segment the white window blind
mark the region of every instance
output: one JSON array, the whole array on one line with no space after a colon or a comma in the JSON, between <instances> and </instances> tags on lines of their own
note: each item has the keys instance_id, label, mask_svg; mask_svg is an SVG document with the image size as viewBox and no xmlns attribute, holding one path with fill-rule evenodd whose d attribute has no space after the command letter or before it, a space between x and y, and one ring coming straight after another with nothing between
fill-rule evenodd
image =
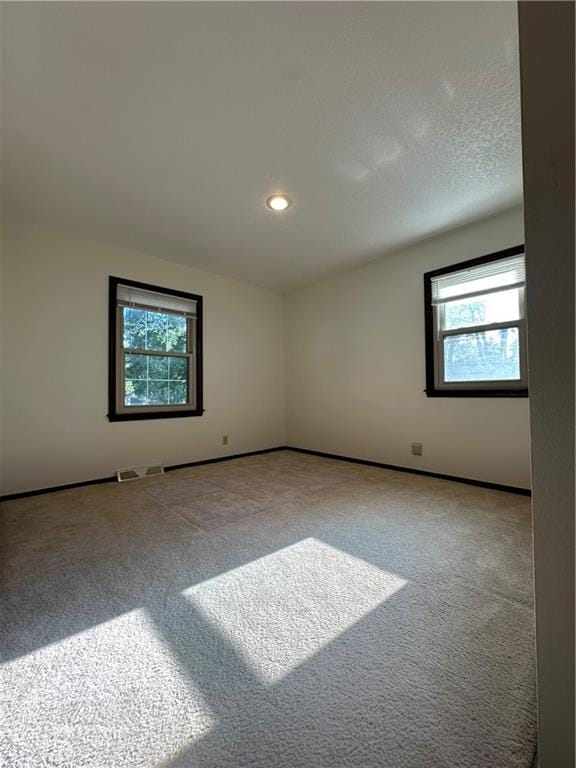
<instances>
[{"instance_id":1,"label":"white window blind","mask_svg":"<svg viewBox=\"0 0 576 768\"><path fill-rule=\"evenodd\" d=\"M196 301L189 299L179 297L145 290L128 286L118 285L117 292L117 299L119 304L125 306L140 306L159 311L167 311L182 314L193 317L197 315L196 308Z\"/></svg>"},{"instance_id":2,"label":"white window blind","mask_svg":"<svg viewBox=\"0 0 576 768\"><path fill-rule=\"evenodd\" d=\"M432 301L436 304L461 296L523 285L525 281L525 256L521 255L506 258L432 278Z\"/></svg>"}]
</instances>

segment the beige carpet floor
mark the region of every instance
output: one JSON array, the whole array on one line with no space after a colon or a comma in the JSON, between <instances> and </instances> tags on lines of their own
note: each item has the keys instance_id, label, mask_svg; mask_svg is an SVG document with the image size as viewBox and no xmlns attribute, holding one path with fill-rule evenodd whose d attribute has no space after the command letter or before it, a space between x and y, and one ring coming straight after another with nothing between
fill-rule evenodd
<instances>
[{"instance_id":1,"label":"beige carpet floor","mask_svg":"<svg viewBox=\"0 0 576 768\"><path fill-rule=\"evenodd\" d=\"M530 768L535 742L535 713L530 505L526 497L283 451L172 472L158 479L88 487L3 503L2 737L0 763L20 768L66 767L327 768Z\"/></svg>"}]
</instances>

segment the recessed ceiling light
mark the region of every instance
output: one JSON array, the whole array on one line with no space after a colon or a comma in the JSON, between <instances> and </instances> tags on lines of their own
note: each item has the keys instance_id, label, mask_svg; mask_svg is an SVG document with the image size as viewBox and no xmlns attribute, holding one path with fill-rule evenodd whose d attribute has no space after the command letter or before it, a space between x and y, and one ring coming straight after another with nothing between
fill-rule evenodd
<instances>
[{"instance_id":1,"label":"recessed ceiling light","mask_svg":"<svg viewBox=\"0 0 576 768\"><path fill-rule=\"evenodd\" d=\"M283 211L287 209L292 205L292 201L286 195L280 194L276 194L271 196L267 199L266 204L270 209L274 211L279 212Z\"/></svg>"}]
</instances>

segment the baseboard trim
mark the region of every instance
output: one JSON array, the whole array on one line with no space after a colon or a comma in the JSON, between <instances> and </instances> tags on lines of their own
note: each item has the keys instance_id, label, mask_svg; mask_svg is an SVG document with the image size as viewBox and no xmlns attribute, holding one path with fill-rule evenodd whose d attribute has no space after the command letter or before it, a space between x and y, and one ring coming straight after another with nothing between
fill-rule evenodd
<instances>
[{"instance_id":1,"label":"baseboard trim","mask_svg":"<svg viewBox=\"0 0 576 768\"><path fill-rule=\"evenodd\" d=\"M180 464L165 466L164 468L166 472L190 467L217 463L235 459L270 453L286 450L286 446L278 446L270 448L257 450L249 452L223 456L219 457L189 462Z\"/></svg>"},{"instance_id":2,"label":"baseboard trim","mask_svg":"<svg viewBox=\"0 0 576 768\"><path fill-rule=\"evenodd\" d=\"M0 502L8 501L73 489L86 486L108 483L117 481L116 475L61 485L3 495L0 496ZM179 464L164 466L165 472L196 466L217 463L235 459L274 452L287 449L284 445L270 448L206 459L198 460Z\"/></svg>"},{"instance_id":3,"label":"baseboard trim","mask_svg":"<svg viewBox=\"0 0 576 768\"><path fill-rule=\"evenodd\" d=\"M116 481L116 476L108 476L100 478L44 488L36 489L8 494L0 496L0 502L9 501L38 495L42 495L87 486L107 483Z\"/></svg>"},{"instance_id":4,"label":"baseboard trim","mask_svg":"<svg viewBox=\"0 0 576 768\"><path fill-rule=\"evenodd\" d=\"M380 462L290 446L277 446L269 448L172 465L164 466L165 472L196 466L212 464L241 458L287 450L320 457L344 461L357 464L387 469L395 471L441 479L484 488L527 496L533 495L530 489L494 483L418 469L389 464ZM116 482L116 475L106 477L4 495L0 496L0 502L13 500L94 485L112 482Z\"/></svg>"},{"instance_id":5,"label":"baseboard trim","mask_svg":"<svg viewBox=\"0 0 576 768\"><path fill-rule=\"evenodd\" d=\"M494 483L429 471L395 465L369 460L351 457L308 449L287 446L287 449L296 452L363 465L371 466L381 468L456 482L484 488L527 496L533 495L531 489Z\"/></svg>"}]
</instances>

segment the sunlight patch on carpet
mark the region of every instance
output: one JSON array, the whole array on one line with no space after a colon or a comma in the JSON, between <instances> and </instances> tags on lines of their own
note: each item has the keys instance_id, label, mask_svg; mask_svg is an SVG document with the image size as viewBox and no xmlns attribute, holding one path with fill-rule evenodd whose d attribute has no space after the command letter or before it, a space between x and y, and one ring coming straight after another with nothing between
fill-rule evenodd
<instances>
[{"instance_id":1,"label":"sunlight patch on carpet","mask_svg":"<svg viewBox=\"0 0 576 768\"><path fill-rule=\"evenodd\" d=\"M42 744L50 744L50 754L43 754L47 765L77 765L76 756L80 753L93 756L86 764L112 766L118 764L147 765L150 754L168 760L186 746L209 733L217 721L202 694L181 670L144 609L139 608L48 645L4 665L0 689L0 708L6 715L5 724L21 743L13 745L22 758L21 765L33 765L35 751ZM3 702L2 691L16 693L21 706ZM54 708L54 699L45 695L46 690L57 691L58 708ZM162 738L158 740L157 729L159 721L163 723Z\"/></svg>"},{"instance_id":2,"label":"sunlight patch on carpet","mask_svg":"<svg viewBox=\"0 0 576 768\"><path fill-rule=\"evenodd\" d=\"M390 598L408 583L405 579L312 537L279 550L182 592L193 603L230 643L263 683L274 684L320 651L366 615Z\"/></svg>"}]
</instances>

